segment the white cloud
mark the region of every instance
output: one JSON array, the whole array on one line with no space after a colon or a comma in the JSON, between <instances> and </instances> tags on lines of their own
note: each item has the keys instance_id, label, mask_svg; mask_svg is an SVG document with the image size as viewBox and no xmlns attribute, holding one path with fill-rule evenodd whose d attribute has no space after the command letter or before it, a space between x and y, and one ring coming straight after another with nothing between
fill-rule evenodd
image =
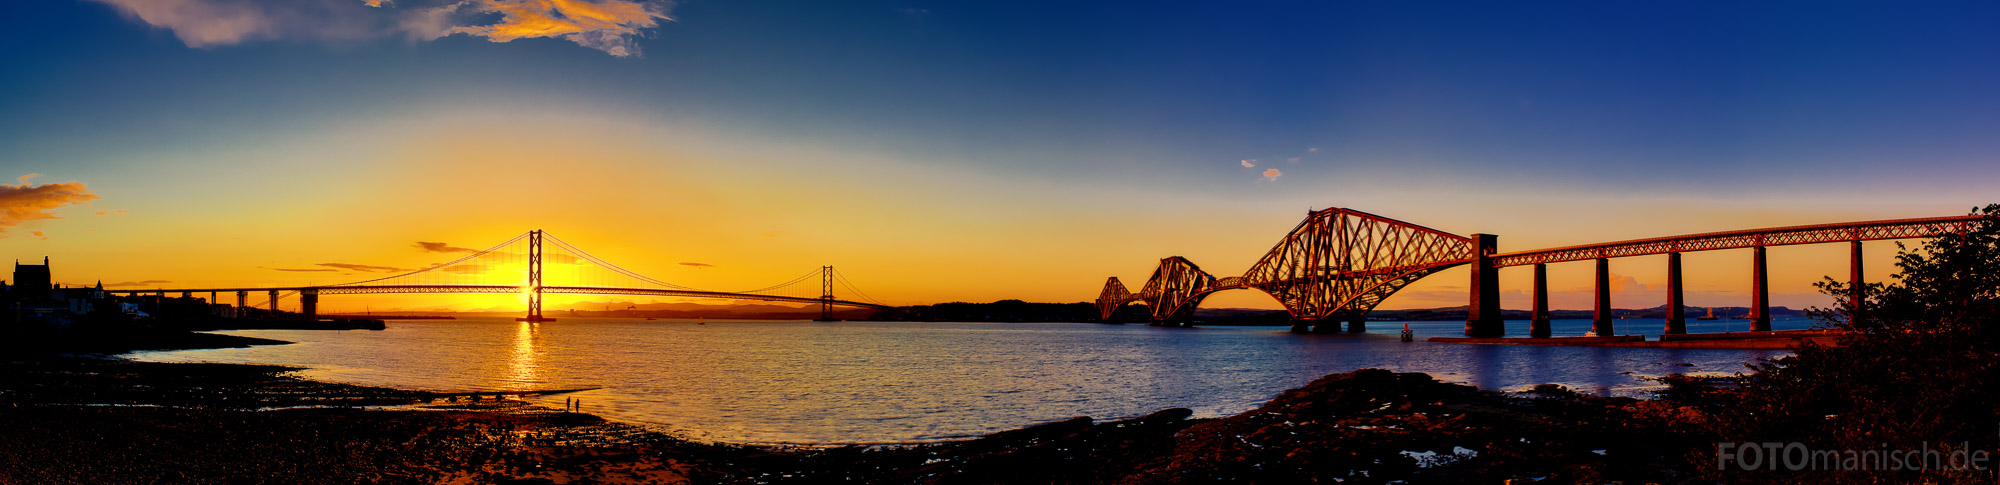
<instances>
[{"instance_id":1,"label":"white cloud","mask_svg":"<svg viewBox=\"0 0 2000 485\"><path fill-rule=\"evenodd\" d=\"M1240 162L1242 167L1249 168L1254 168L1256 165L1254 160L1247 159Z\"/></svg>"}]
</instances>

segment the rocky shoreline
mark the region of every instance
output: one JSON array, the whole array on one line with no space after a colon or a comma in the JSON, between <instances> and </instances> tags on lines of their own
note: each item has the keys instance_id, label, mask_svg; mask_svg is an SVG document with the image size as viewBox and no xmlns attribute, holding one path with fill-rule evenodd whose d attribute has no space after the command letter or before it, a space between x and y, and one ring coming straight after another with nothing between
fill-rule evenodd
<instances>
[{"instance_id":1,"label":"rocky shoreline","mask_svg":"<svg viewBox=\"0 0 2000 485\"><path fill-rule=\"evenodd\" d=\"M11 482L212 482L357 483L1176 483L1219 480L1276 483L1340 480L1347 482L1553 480L1559 482L1620 480L1670 482L1696 477L1713 437L1700 411L1662 401L1582 396L1552 386L1525 394L1496 393L1434 380L1427 375L1370 369L1327 376L1249 412L1217 419L1190 419L1187 409L1170 409L1133 419L1103 422L1079 417L968 440L920 445L806 449L703 443L591 416L537 407L512 399L474 401L446 394L314 382L290 376L294 368L250 365L145 363L103 358L43 356L6 359L0 372L0 451L0 476Z\"/></svg>"}]
</instances>

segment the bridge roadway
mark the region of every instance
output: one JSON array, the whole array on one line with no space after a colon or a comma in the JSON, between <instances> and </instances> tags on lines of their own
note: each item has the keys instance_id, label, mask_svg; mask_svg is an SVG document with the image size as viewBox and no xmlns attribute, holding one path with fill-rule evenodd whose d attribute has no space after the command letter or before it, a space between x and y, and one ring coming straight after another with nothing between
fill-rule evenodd
<instances>
[{"instance_id":1,"label":"bridge roadway","mask_svg":"<svg viewBox=\"0 0 2000 485\"><path fill-rule=\"evenodd\" d=\"M1293 317L1295 331L1332 331L1345 318L1350 332L1362 331L1366 313L1405 285L1446 268L1465 265L1471 268L1466 336L1496 337L1502 334L1497 273L1501 267L1534 266L1533 307L1529 335L1542 338L1550 335L1545 266L1552 263L1592 260L1596 261L1596 313L1591 331L1598 335L1612 335L1608 259L1662 254L1668 256L1666 334L1686 333L1680 252L1752 248L1752 328L1767 331L1770 325L1766 247L1846 242L1851 244L1851 285L1862 283L1861 248L1862 241L1924 238L1964 234L1989 221L1986 216L1974 215L1852 222L1715 232L1500 253L1493 234L1458 235L1350 209L1332 208L1313 211L1243 275L1217 278L1181 256L1164 258L1140 292L1131 292L1117 277L1109 277L1097 300L1101 318L1109 320L1126 303L1145 302L1155 325L1183 323L1206 295L1229 289L1256 288L1274 296ZM1856 307L1848 309L1851 318L1860 312Z\"/></svg>"},{"instance_id":2,"label":"bridge roadway","mask_svg":"<svg viewBox=\"0 0 2000 485\"><path fill-rule=\"evenodd\" d=\"M163 296L169 293L180 293L182 297L190 297L198 293L209 293L211 305L217 302L216 296L222 293L236 293L238 309L248 308L248 295L252 292L266 292L271 296L270 311L277 313L277 303L281 294L295 292L300 293L301 313L310 318L316 316L317 296L340 294L520 294L529 292L527 287L518 285L344 285L331 286L122 290L106 290L108 294L122 294L132 296L151 294ZM650 296L729 299L814 304L879 309L892 308L885 305L845 300L712 291L590 286L542 286L540 292L551 294Z\"/></svg>"}]
</instances>

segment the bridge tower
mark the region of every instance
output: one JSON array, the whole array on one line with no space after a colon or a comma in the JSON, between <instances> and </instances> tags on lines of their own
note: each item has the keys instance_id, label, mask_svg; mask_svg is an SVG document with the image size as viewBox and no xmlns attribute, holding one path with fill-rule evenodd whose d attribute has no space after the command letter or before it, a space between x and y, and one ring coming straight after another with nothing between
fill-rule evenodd
<instances>
[{"instance_id":1,"label":"bridge tower","mask_svg":"<svg viewBox=\"0 0 2000 485\"><path fill-rule=\"evenodd\" d=\"M821 316L814 321L826 322L839 321L833 316L832 302L834 301L833 288L833 266L823 266L822 271L822 294L820 298Z\"/></svg>"},{"instance_id":2,"label":"bridge tower","mask_svg":"<svg viewBox=\"0 0 2000 485\"><path fill-rule=\"evenodd\" d=\"M300 313L309 321L317 319L316 311L318 300L318 290L313 288L309 288L299 290L300 303L301 307Z\"/></svg>"},{"instance_id":3,"label":"bridge tower","mask_svg":"<svg viewBox=\"0 0 2000 485\"><path fill-rule=\"evenodd\" d=\"M543 317L542 308L542 258L543 254L542 243L543 230L537 229L529 232L528 267L528 309L527 316L516 320L531 323L554 321L554 319Z\"/></svg>"}]
</instances>

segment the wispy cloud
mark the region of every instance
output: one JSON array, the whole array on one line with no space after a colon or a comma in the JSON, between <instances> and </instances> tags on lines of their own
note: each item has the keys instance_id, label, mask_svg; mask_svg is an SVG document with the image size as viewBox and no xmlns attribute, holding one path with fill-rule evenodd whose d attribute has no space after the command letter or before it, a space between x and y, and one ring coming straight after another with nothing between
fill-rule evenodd
<instances>
[{"instance_id":1,"label":"wispy cloud","mask_svg":"<svg viewBox=\"0 0 2000 485\"><path fill-rule=\"evenodd\" d=\"M1240 161L1241 166L1247 168L1255 168L1256 164L1254 159L1246 159Z\"/></svg>"},{"instance_id":2,"label":"wispy cloud","mask_svg":"<svg viewBox=\"0 0 2000 485\"><path fill-rule=\"evenodd\" d=\"M265 268L278 271L291 272L337 272L341 270L326 268Z\"/></svg>"},{"instance_id":3,"label":"wispy cloud","mask_svg":"<svg viewBox=\"0 0 2000 485\"><path fill-rule=\"evenodd\" d=\"M111 5L122 13L154 27L169 30L187 46L197 48L231 45L252 41L287 39L323 40L355 40L375 37L393 32L394 23L368 7L366 3L354 0L93 0Z\"/></svg>"},{"instance_id":4,"label":"wispy cloud","mask_svg":"<svg viewBox=\"0 0 2000 485\"><path fill-rule=\"evenodd\" d=\"M494 42L507 42L524 37L558 37L620 57L639 54L634 39L657 25L659 20L672 20L667 13L673 3L665 1L600 0L469 0L452 6L487 13L497 13L502 17L498 23L472 26L456 26L446 30L447 34L465 34L487 38Z\"/></svg>"},{"instance_id":5,"label":"wispy cloud","mask_svg":"<svg viewBox=\"0 0 2000 485\"><path fill-rule=\"evenodd\" d=\"M69 182L34 185L30 180L39 174L29 174L19 178L19 185L0 185L0 233L4 233L5 228L36 220L60 219L53 211L60 208L84 203L102 198L90 192L82 182ZM38 230L35 235L41 236Z\"/></svg>"},{"instance_id":6,"label":"wispy cloud","mask_svg":"<svg viewBox=\"0 0 2000 485\"><path fill-rule=\"evenodd\" d=\"M681 265L700 268L705 268L714 267L715 265L710 264L706 263L694 262L680 262L679 264Z\"/></svg>"},{"instance_id":7,"label":"wispy cloud","mask_svg":"<svg viewBox=\"0 0 2000 485\"><path fill-rule=\"evenodd\" d=\"M454 253L455 252L476 252L477 250L469 248L451 246L444 242L436 242L418 241L412 246L430 252Z\"/></svg>"},{"instance_id":8,"label":"wispy cloud","mask_svg":"<svg viewBox=\"0 0 2000 485\"><path fill-rule=\"evenodd\" d=\"M105 284L106 287L125 287L152 286L170 283L173 282L169 280L145 280L141 281L131 281Z\"/></svg>"},{"instance_id":9,"label":"wispy cloud","mask_svg":"<svg viewBox=\"0 0 2000 485\"><path fill-rule=\"evenodd\" d=\"M113 6L123 14L154 27L168 30L188 47L203 48L273 40L352 41L389 37L426 41L454 34L466 34L500 42L533 37L557 37L620 57L638 55L634 40L670 17L672 0L121 0L91 0Z\"/></svg>"},{"instance_id":10,"label":"wispy cloud","mask_svg":"<svg viewBox=\"0 0 2000 485\"><path fill-rule=\"evenodd\" d=\"M403 269L392 267L342 263L319 263L318 266L365 272L390 272L401 271Z\"/></svg>"},{"instance_id":11,"label":"wispy cloud","mask_svg":"<svg viewBox=\"0 0 2000 485\"><path fill-rule=\"evenodd\" d=\"M39 238L43 240L48 239L43 231L35 230L37 231L31 231L31 236Z\"/></svg>"}]
</instances>

